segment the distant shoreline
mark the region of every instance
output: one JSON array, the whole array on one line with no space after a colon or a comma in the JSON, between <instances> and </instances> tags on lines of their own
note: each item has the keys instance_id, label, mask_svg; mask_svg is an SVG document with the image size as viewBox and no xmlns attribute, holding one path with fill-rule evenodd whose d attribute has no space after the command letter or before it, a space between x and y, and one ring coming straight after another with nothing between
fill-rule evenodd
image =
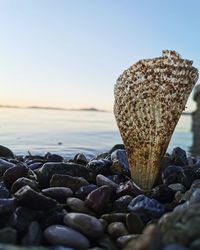
<instances>
[{"instance_id":1,"label":"distant shoreline","mask_svg":"<svg viewBox=\"0 0 200 250\"><path fill-rule=\"evenodd\" d=\"M34 106L27 106L27 107L12 105L0 105L0 108L8 108L25 109L31 109L48 110L52 110L69 111L86 111L103 112L108 112L108 111L95 108L91 107L92 108L81 108L75 109L69 108L71 109L56 107L50 107Z\"/></svg>"},{"instance_id":2,"label":"distant shoreline","mask_svg":"<svg viewBox=\"0 0 200 250\"><path fill-rule=\"evenodd\" d=\"M103 110L91 107L92 108L81 108L75 109L69 108L71 109L56 107L50 107L34 106L30 106L24 107L24 106L8 105L0 105L0 108L8 108L25 109L30 109L47 110L53 110L57 111L55 110L62 111L84 111L101 112L110 112L112 111ZM190 112L182 112L182 115L192 115L192 114L194 111Z\"/></svg>"}]
</instances>

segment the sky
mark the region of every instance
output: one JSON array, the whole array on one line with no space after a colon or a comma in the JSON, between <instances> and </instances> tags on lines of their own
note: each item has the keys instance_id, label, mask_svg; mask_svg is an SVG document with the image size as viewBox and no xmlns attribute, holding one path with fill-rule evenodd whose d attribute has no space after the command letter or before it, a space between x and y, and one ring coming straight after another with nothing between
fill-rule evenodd
<instances>
[{"instance_id":1,"label":"sky","mask_svg":"<svg viewBox=\"0 0 200 250\"><path fill-rule=\"evenodd\" d=\"M200 7L200 1L194 0L89 0L0 0L0 104L7 105L13 105L28 106L32 105L68 108L86 108L95 107L99 109L112 110L114 101L113 87L119 75L134 63L140 59L160 56L163 49L172 49L177 51L185 58L193 60L195 67L200 68L200 17L199 13ZM195 109L195 104L190 96L186 111L191 111Z\"/></svg>"}]
</instances>

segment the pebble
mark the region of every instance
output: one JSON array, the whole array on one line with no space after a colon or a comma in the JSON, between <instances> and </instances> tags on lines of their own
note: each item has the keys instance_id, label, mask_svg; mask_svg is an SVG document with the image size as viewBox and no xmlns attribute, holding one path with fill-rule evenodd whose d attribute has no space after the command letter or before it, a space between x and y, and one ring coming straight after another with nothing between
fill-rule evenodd
<instances>
[{"instance_id":1,"label":"pebble","mask_svg":"<svg viewBox=\"0 0 200 250\"><path fill-rule=\"evenodd\" d=\"M99 173L96 177L96 180L97 186L101 187L100 186L106 185L110 187L114 190L117 189L118 185L114 182L105 176L100 174Z\"/></svg>"},{"instance_id":2,"label":"pebble","mask_svg":"<svg viewBox=\"0 0 200 250\"><path fill-rule=\"evenodd\" d=\"M97 185L93 184L88 184L90 185L86 185L79 188L75 193L76 197L81 198L79 199L85 200L85 199L88 195L90 193L96 189L97 189Z\"/></svg>"},{"instance_id":3,"label":"pebble","mask_svg":"<svg viewBox=\"0 0 200 250\"><path fill-rule=\"evenodd\" d=\"M130 195L134 197L143 193L142 192L140 189L133 181L130 180L120 184L116 191L117 196L119 197L125 195Z\"/></svg>"},{"instance_id":4,"label":"pebble","mask_svg":"<svg viewBox=\"0 0 200 250\"><path fill-rule=\"evenodd\" d=\"M129 234L131 235L127 234L129 235L125 235L118 237L116 241L117 245L120 249L124 248L127 243L131 240L137 240L139 236L140 235L134 234Z\"/></svg>"},{"instance_id":5,"label":"pebble","mask_svg":"<svg viewBox=\"0 0 200 250\"><path fill-rule=\"evenodd\" d=\"M175 184L170 184L168 187L170 188L175 192L181 191L179 192L184 193L186 190L185 186L180 183L173 183Z\"/></svg>"},{"instance_id":6,"label":"pebble","mask_svg":"<svg viewBox=\"0 0 200 250\"><path fill-rule=\"evenodd\" d=\"M73 161L78 164L81 164L85 166L87 165L88 161L86 157L83 153L79 153L74 156L74 160Z\"/></svg>"},{"instance_id":7,"label":"pebble","mask_svg":"<svg viewBox=\"0 0 200 250\"><path fill-rule=\"evenodd\" d=\"M122 222L113 222L109 224L107 228L108 234L113 238L115 238L129 234L128 233L128 231L124 223Z\"/></svg>"},{"instance_id":8,"label":"pebble","mask_svg":"<svg viewBox=\"0 0 200 250\"><path fill-rule=\"evenodd\" d=\"M112 166L111 167L111 173L115 174L116 173L124 174L129 175L130 175L130 173L128 159L127 155L126 150L122 149L118 149L114 151L113 151L111 155L111 159L113 162Z\"/></svg>"},{"instance_id":9,"label":"pebble","mask_svg":"<svg viewBox=\"0 0 200 250\"><path fill-rule=\"evenodd\" d=\"M28 228L28 232L25 235L22 240L22 244L25 245L33 245L37 246L41 244L42 236L42 230L40 224L36 221L32 221L29 226Z\"/></svg>"},{"instance_id":10,"label":"pebble","mask_svg":"<svg viewBox=\"0 0 200 250\"><path fill-rule=\"evenodd\" d=\"M5 171L10 168L15 166L16 165L5 160L0 158L0 176L2 176Z\"/></svg>"},{"instance_id":11,"label":"pebble","mask_svg":"<svg viewBox=\"0 0 200 250\"><path fill-rule=\"evenodd\" d=\"M24 186L28 185L28 186L32 188L32 189L37 191L39 189L38 182L34 180L31 180L25 177L21 177L19 178L12 184L11 189L11 193L15 193L16 192L21 188Z\"/></svg>"},{"instance_id":12,"label":"pebble","mask_svg":"<svg viewBox=\"0 0 200 250\"><path fill-rule=\"evenodd\" d=\"M64 158L62 156L55 154L48 153L46 156L47 161L50 162L63 162L64 160Z\"/></svg>"},{"instance_id":13,"label":"pebble","mask_svg":"<svg viewBox=\"0 0 200 250\"><path fill-rule=\"evenodd\" d=\"M82 165L73 163L63 163L57 162L51 163L53 162L47 162L38 170L37 175L38 180L41 187L44 188L49 187L49 182L53 175L57 174L74 176L75 177L82 177L88 180L90 176L89 173L88 169Z\"/></svg>"},{"instance_id":14,"label":"pebble","mask_svg":"<svg viewBox=\"0 0 200 250\"><path fill-rule=\"evenodd\" d=\"M17 165L6 170L3 175L2 178L6 186L6 187L11 188L12 184L19 178L21 177L25 177L28 173L28 167L24 165L20 164Z\"/></svg>"},{"instance_id":15,"label":"pebble","mask_svg":"<svg viewBox=\"0 0 200 250\"><path fill-rule=\"evenodd\" d=\"M9 191L6 187L4 183L1 181L0 182L0 199L3 198L10 198L11 196L10 192Z\"/></svg>"},{"instance_id":16,"label":"pebble","mask_svg":"<svg viewBox=\"0 0 200 250\"><path fill-rule=\"evenodd\" d=\"M31 188L28 186L24 186L15 193L14 196L18 199L21 204L29 208L37 210L48 210L54 208L57 204L56 200L55 200L35 191Z\"/></svg>"},{"instance_id":17,"label":"pebble","mask_svg":"<svg viewBox=\"0 0 200 250\"><path fill-rule=\"evenodd\" d=\"M0 242L3 243L16 244L17 242L17 230L10 227L7 227L0 229Z\"/></svg>"},{"instance_id":18,"label":"pebble","mask_svg":"<svg viewBox=\"0 0 200 250\"><path fill-rule=\"evenodd\" d=\"M192 194L189 200L189 203L190 205L200 203L200 189L196 189Z\"/></svg>"},{"instance_id":19,"label":"pebble","mask_svg":"<svg viewBox=\"0 0 200 250\"><path fill-rule=\"evenodd\" d=\"M177 147L173 149L172 154L172 160L175 165L184 167L188 166L188 161L187 156L185 151L179 147Z\"/></svg>"},{"instance_id":20,"label":"pebble","mask_svg":"<svg viewBox=\"0 0 200 250\"><path fill-rule=\"evenodd\" d=\"M106 221L108 222L106 223L119 222L124 222L126 221L126 217L127 213L110 213L108 214L103 214L101 217L101 219L105 220Z\"/></svg>"},{"instance_id":21,"label":"pebble","mask_svg":"<svg viewBox=\"0 0 200 250\"><path fill-rule=\"evenodd\" d=\"M70 197L72 198L68 198L66 202L67 206L69 207L72 212L76 212L83 213L87 214L94 215L94 212L89 209L82 200L74 197Z\"/></svg>"},{"instance_id":22,"label":"pebble","mask_svg":"<svg viewBox=\"0 0 200 250\"><path fill-rule=\"evenodd\" d=\"M154 200L155 199L161 203L171 203L173 201L175 193L171 188L163 184L157 186L151 190L151 196Z\"/></svg>"},{"instance_id":23,"label":"pebble","mask_svg":"<svg viewBox=\"0 0 200 250\"><path fill-rule=\"evenodd\" d=\"M90 194L86 197L85 202L86 206L88 207L93 211L98 214L101 214L106 211L108 203L110 199L111 193L112 191L110 187L106 185L102 186L89 193Z\"/></svg>"},{"instance_id":24,"label":"pebble","mask_svg":"<svg viewBox=\"0 0 200 250\"><path fill-rule=\"evenodd\" d=\"M145 226L142 220L141 219L138 215L133 213L130 213L126 215L126 223L128 230L129 233L132 234L141 234L145 227Z\"/></svg>"},{"instance_id":25,"label":"pebble","mask_svg":"<svg viewBox=\"0 0 200 250\"><path fill-rule=\"evenodd\" d=\"M111 164L112 166L112 161L104 159L99 159L101 160L93 160L88 163L86 167L92 174L93 175L93 179L95 179L97 174L107 175L111 174L110 169Z\"/></svg>"},{"instance_id":26,"label":"pebble","mask_svg":"<svg viewBox=\"0 0 200 250\"><path fill-rule=\"evenodd\" d=\"M75 177L68 175L54 174L51 179L50 182L50 187L65 187L69 188L73 191L75 192L77 190L81 187L90 184L82 177Z\"/></svg>"},{"instance_id":27,"label":"pebble","mask_svg":"<svg viewBox=\"0 0 200 250\"><path fill-rule=\"evenodd\" d=\"M49 188L41 190L41 193L56 200L61 203L65 203L67 198L72 196L73 195L73 191L69 188L63 187L52 187L50 188Z\"/></svg>"},{"instance_id":28,"label":"pebble","mask_svg":"<svg viewBox=\"0 0 200 250\"><path fill-rule=\"evenodd\" d=\"M11 159L14 158L14 153L8 148L2 145L0 145L0 157L4 157L9 159L10 157Z\"/></svg>"},{"instance_id":29,"label":"pebble","mask_svg":"<svg viewBox=\"0 0 200 250\"><path fill-rule=\"evenodd\" d=\"M85 250L89 248L90 246L90 244L87 238L83 235L77 231L73 229L66 226L60 225L53 225L48 227L47 227L44 232L44 236L48 243L52 245L61 245L74 248L80 250Z\"/></svg>"},{"instance_id":30,"label":"pebble","mask_svg":"<svg viewBox=\"0 0 200 250\"><path fill-rule=\"evenodd\" d=\"M129 204L133 198L134 197L129 195L125 195L123 196L122 196L114 201L113 204L113 208L114 210L119 212L122 211L126 211Z\"/></svg>"},{"instance_id":31,"label":"pebble","mask_svg":"<svg viewBox=\"0 0 200 250\"><path fill-rule=\"evenodd\" d=\"M17 199L15 198L0 198L0 213L1 215L6 213L10 213L10 212L14 211L18 204L17 203Z\"/></svg>"},{"instance_id":32,"label":"pebble","mask_svg":"<svg viewBox=\"0 0 200 250\"><path fill-rule=\"evenodd\" d=\"M157 201L157 200L149 198L143 195L140 195L135 198L129 203L128 208L131 212L134 212L142 216L144 220L144 221L148 221L152 219L159 218L164 212L164 206Z\"/></svg>"},{"instance_id":33,"label":"pebble","mask_svg":"<svg viewBox=\"0 0 200 250\"><path fill-rule=\"evenodd\" d=\"M86 237L97 238L101 237L103 234L103 226L99 220L93 216L81 213L69 213L65 215L64 219L64 223L71 228L72 228L80 232L86 236Z\"/></svg>"},{"instance_id":34,"label":"pebble","mask_svg":"<svg viewBox=\"0 0 200 250\"><path fill-rule=\"evenodd\" d=\"M173 165L171 165L167 167L162 173L162 180L164 184L168 186L168 185L176 183L182 183L184 179L185 175L184 174L184 169L182 167Z\"/></svg>"}]
</instances>

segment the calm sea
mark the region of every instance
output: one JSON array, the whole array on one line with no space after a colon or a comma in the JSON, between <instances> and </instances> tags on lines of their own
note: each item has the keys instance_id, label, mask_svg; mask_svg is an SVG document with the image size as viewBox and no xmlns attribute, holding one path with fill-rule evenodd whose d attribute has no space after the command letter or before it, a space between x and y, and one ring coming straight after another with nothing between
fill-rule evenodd
<instances>
[{"instance_id":1,"label":"calm sea","mask_svg":"<svg viewBox=\"0 0 200 250\"><path fill-rule=\"evenodd\" d=\"M107 151L115 144L122 143L115 120L114 115L110 112L80 111L68 111L33 109L22 109L0 108L0 144L9 147L16 154L25 154L29 151L33 154L44 154L47 152L58 153L68 158L81 151L91 157L99 153ZM192 143L192 134L190 130L191 126L191 116L182 116L177 126L167 152L171 152L172 148L178 146L188 151Z\"/></svg>"}]
</instances>

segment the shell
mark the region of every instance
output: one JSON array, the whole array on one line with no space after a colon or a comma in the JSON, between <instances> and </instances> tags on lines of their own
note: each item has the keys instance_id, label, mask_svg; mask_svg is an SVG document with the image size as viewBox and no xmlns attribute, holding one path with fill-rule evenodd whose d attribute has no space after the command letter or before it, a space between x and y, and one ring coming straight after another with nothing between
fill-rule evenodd
<instances>
[{"instance_id":1,"label":"shell","mask_svg":"<svg viewBox=\"0 0 200 250\"><path fill-rule=\"evenodd\" d=\"M118 78L114 88L115 101L114 108L114 112L116 119L128 156L130 170L133 181L141 188L146 189L150 189L153 185L159 173L160 169L161 161L166 151L176 125L185 106L190 93L198 78L198 70L192 66L192 61L182 59L179 54L174 51L164 50L163 56L151 59L141 60L123 72L123 74Z\"/></svg>"}]
</instances>

